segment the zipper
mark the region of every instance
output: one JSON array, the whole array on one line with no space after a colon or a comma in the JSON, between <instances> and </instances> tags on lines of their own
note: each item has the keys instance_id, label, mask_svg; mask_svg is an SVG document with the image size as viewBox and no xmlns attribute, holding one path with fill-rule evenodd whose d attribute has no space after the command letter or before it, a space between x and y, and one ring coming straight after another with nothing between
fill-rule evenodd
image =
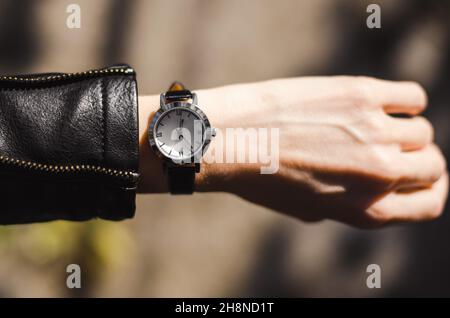
<instances>
[{"instance_id":1,"label":"zipper","mask_svg":"<svg viewBox=\"0 0 450 318\"><path fill-rule=\"evenodd\" d=\"M121 180L127 181L136 182L138 178L139 174L135 172L131 171L122 170L107 168L95 165L87 165L83 164L75 165L59 165L43 164L31 161L17 159L6 156L0 155L0 163L5 165L10 166L32 170L38 172L48 172L57 174L62 173L70 173L74 174L81 173L93 173L99 175L108 176L123 179Z\"/></svg>"},{"instance_id":2,"label":"zipper","mask_svg":"<svg viewBox=\"0 0 450 318\"><path fill-rule=\"evenodd\" d=\"M95 77L105 75L124 75L122 74L134 75L135 73L134 69L127 65L115 65L110 67L100 69L96 69L82 72L68 73L49 73L30 75L4 76L0 76L0 81L14 82L29 83L36 83L51 82L65 80L69 80L73 79Z\"/></svg>"},{"instance_id":3,"label":"zipper","mask_svg":"<svg viewBox=\"0 0 450 318\"><path fill-rule=\"evenodd\" d=\"M47 172L57 174L74 174L89 173L117 178L121 180L136 183L139 176L138 172L107 168L102 166L81 164L58 165L44 164L26 160L22 160L14 158L8 156L0 155L0 164L13 167L22 168L38 172ZM70 80L112 75L135 75L134 69L127 65L114 65L109 67L105 68L73 73L47 73L26 75L8 76L0 76L0 82L27 84L55 82Z\"/></svg>"}]
</instances>

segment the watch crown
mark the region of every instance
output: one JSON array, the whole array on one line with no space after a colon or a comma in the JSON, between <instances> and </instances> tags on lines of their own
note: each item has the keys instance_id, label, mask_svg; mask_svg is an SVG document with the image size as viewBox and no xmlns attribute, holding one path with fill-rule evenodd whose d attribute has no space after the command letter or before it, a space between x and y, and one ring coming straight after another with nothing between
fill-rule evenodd
<instances>
[{"instance_id":1,"label":"watch crown","mask_svg":"<svg viewBox=\"0 0 450 318\"><path fill-rule=\"evenodd\" d=\"M217 129L215 128L211 128L211 136L214 137L215 137L217 133Z\"/></svg>"}]
</instances>

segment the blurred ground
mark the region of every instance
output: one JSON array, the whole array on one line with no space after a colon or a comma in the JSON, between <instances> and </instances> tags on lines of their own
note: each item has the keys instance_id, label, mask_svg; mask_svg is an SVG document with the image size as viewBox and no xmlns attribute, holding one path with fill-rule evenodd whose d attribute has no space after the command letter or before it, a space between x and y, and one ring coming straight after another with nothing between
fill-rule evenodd
<instances>
[{"instance_id":1,"label":"blurred ground","mask_svg":"<svg viewBox=\"0 0 450 318\"><path fill-rule=\"evenodd\" d=\"M253 205L227 194L198 194L188 198L155 195L139 196L136 219L121 223L97 221L80 224L61 222L39 225L0 228L0 296L134 296L139 297L246 296L450 296L450 252L447 245L450 240L450 219L448 215L433 223L393 227L379 231L361 231L331 222L307 225ZM0 73L77 71L120 62L130 63L138 72L139 94L155 94L166 89L171 80L180 79L194 89L239 82L263 80L270 78L309 75L362 74L394 79L418 80L429 89L431 109L426 114L437 127L437 141L449 153L450 53L450 4L444 1L379 1L382 7L382 30L368 30L365 25L367 1L351 0L250 0L246 1L230 0L132 0L23 1L0 0ZM83 289L76 293L65 288L65 266L71 263L81 264L83 269ZM69 3L79 3L82 9L82 26L80 30L70 30L65 27L66 8ZM365 267L375 262L382 267L382 288L376 291L367 289Z\"/></svg>"}]
</instances>

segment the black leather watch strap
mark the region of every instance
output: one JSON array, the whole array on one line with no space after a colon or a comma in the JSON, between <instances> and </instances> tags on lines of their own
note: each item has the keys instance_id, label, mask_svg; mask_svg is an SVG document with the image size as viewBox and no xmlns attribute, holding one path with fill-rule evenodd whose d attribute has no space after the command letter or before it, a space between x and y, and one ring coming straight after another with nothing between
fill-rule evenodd
<instances>
[{"instance_id":1,"label":"black leather watch strap","mask_svg":"<svg viewBox=\"0 0 450 318\"><path fill-rule=\"evenodd\" d=\"M176 101L183 101L192 98L192 92L185 88L185 87L182 83L178 82L174 82L170 87L168 91L165 94L165 98L167 102Z\"/></svg>"},{"instance_id":2,"label":"black leather watch strap","mask_svg":"<svg viewBox=\"0 0 450 318\"><path fill-rule=\"evenodd\" d=\"M191 194L194 192L195 180L196 167L192 165L174 164L167 167L167 174L168 178L169 190L172 194ZM192 98L192 93L184 87L184 85L179 82L174 82L169 89L165 94L165 98L167 103L175 101L184 101Z\"/></svg>"},{"instance_id":3,"label":"black leather watch strap","mask_svg":"<svg viewBox=\"0 0 450 318\"><path fill-rule=\"evenodd\" d=\"M172 194L191 194L194 192L195 176L195 166L186 166L180 165L178 166L171 166L167 168L167 174L168 178L169 190Z\"/></svg>"},{"instance_id":4,"label":"black leather watch strap","mask_svg":"<svg viewBox=\"0 0 450 318\"><path fill-rule=\"evenodd\" d=\"M176 101L180 101L187 100L191 98L192 98L192 93L188 90L182 90L178 91L168 91L165 95L166 100L167 102Z\"/></svg>"}]
</instances>

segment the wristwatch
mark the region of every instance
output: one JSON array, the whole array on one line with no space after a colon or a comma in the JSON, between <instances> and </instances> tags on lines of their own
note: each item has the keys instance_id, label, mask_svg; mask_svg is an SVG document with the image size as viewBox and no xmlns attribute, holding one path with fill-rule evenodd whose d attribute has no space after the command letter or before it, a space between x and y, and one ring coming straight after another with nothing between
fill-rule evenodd
<instances>
[{"instance_id":1,"label":"wristwatch","mask_svg":"<svg viewBox=\"0 0 450 318\"><path fill-rule=\"evenodd\" d=\"M149 141L151 147L158 157L162 159L163 172L167 175L169 190L172 194L193 194L195 185L195 173L200 172L200 162L212 139L216 133L215 129L211 127L209 120L202 110L198 107L197 95L187 89L179 82L174 82L170 87L168 91L160 95L160 107L152 119L148 129Z\"/></svg>"}]
</instances>

